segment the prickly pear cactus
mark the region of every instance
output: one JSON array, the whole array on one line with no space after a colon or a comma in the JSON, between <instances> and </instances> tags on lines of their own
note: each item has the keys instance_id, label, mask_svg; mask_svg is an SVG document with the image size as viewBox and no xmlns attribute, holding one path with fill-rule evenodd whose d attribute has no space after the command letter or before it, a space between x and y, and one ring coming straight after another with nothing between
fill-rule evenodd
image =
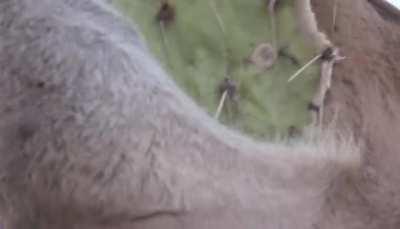
<instances>
[{"instance_id":1,"label":"prickly pear cactus","mask_svg":"<svg viewBox=\"0 0 400 229\"><path fill-rule=\"evenodd\" d=\"M153 51L181 87L213 116L220 107L219 119L225 124L254 136L263 138L286 134L309 123L308 105L314 92L318 75L318 65L308 68L302 75L291 83L287 82L288 78L313 56L314 50L306 46L295 25L295 21L292 11L292 0L276 5L274 21L268 9L268 1L263 0L124 0L115 0L115 4L138 24Z\"/></svg>"}]
</instances>

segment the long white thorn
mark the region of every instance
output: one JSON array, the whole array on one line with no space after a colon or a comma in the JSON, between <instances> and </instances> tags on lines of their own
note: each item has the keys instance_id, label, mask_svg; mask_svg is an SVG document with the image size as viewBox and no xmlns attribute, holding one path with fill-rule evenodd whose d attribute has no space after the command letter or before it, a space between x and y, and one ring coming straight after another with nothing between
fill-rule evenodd
<instances>
[{"instance_id":1,"label":"long white thorn","mask_svg":"<svg viewBox=\"0 0 400 229\"><path fill-rule=\"evenodd\" d=\"M337 5L338 1L337 3L338 0L334 0L333 12L332 27L332 33L336 32L335 31L336 24L337 14Z\"/></svg>"},{"instance_id":2,"label":"long white thorn","mask_svg":"<svg viewBox=\"0 0 400 229\"><path fill-rule=\"evenodd\" d=\"M229 91L225 90L221 97L216 113L214 117L214 118L218 120L223 108L228 92Z\"/></svg>"},{"instance_id":3,"label":"long white thorn","mask_svg":"<svg viewBox=\"0 0 400 229\"><path fill-rule=\"evenodd\" d=\"M224 36L226 35L226 32L223 20L218 11L215 1L211 0L209 1L209 5L211 9L212 9L214 14L215 14L218 24L219 27Z\"/></svg>"},{"instance_id":4,"label":"long white thorn","mask_svg":"<svg viewBox=\"0 0 400 229\"><path fill-rule=\"evenodd\" d=\"M321 58L321 54L320 54L316 56L307 63L292 75L288 80L288 82L291 82L293 80L305 70L315 62Z\"/></svg>"},{"instance_id":5,"label":"long white thorn","mask_svg":"<svg viewBox=\"0 0 400 229\"><path fill-rule=\"evenodd\" d=\"M272 41L273 48L275 49L276 52L278 49L277 32L276 25L275 14L275 10L276 0L270 0L268 7L268 10L270 15L270 19L272 34L273 43Z\"/></svg>"}]
</instances>

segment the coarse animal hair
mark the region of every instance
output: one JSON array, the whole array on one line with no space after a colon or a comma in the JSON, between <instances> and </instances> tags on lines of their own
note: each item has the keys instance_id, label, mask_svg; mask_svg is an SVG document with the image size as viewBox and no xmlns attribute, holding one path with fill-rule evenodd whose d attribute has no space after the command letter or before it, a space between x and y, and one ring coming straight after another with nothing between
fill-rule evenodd
<instances>
[{"instance_id":1,"label":"coarse animal hair","mask_svg":"<svg viewBox=\"0 0 400 229\"><path fill-rule=\"evenodd\" d=\"M311 2L310 0L294 0L294 14L296 17L297 27L301 32L308 42L308 44L316 48L318 52L322 52L325 48L333 46L331 42L325 34L319 30L317 22L315 18L315 15L312 9Z\"/></svg>"},{"instance_id":2,"label":"coarse animal hair","mask_svg":"<svg viewBox=\"0 0 400 229\"><path fill-rule=\"evenodd\" d=\"M102 0L1 0L0 5L0 208L1 219L7 229L56 229L185 228L191 229L206 228L312 228L323 219L327 199L338 184L338 178L356 175L360 160L358 149L351 140L338 138L330 134L319 134L306 140L300 140L289 143L261 143L228 129L211 118L177 87L151 55L136 30L121 16Z\"/></svg>"}]
</instances>

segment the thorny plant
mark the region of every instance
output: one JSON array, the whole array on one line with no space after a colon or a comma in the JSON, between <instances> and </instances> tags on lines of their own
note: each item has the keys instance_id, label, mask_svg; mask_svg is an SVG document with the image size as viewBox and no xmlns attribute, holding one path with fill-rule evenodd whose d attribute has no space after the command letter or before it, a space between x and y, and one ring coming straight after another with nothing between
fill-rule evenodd
<instances>
[{"instance_id":1,"label":"thorny plant","mask_svg":"<svg viewBox=\"0 0 400 229\"><path fill-rule=\"evenodd\" d=\"M331 85L331 81L334 64L343 59L339 54L339 49L333 46L328 46L308 62L297 70L293 75L289 77L288 82L292 81L301 74L314 63L319 62L321 68L319 82L316 92L308 106L312 119L312 125L322 126L324 100ZM272 33L272 40L270 42L264 42L257 45L252 52L250 56L246 59L246 63L254 65L260 72L264 72L273 67L278 57L283 57L287 59L295 66L300 66L300 62L295 55L288 50L288 46L279 47L278 33L276 15L277 5L282 3L282 0L269 0L267 3L267 11L270 17L270 29ZM215 0L208 0L209 7L214 16L222 37L221 42L224 48L223 56L225 60L225 73L224 80L217 86L219 94L218 105L214 117L218 120L227 102L237 105L238 95L238 83L234 81L229 70L230 67L229 58L230 53L226 43L227 33L224 20L219 12ZM176 15L176 7L167 0L162 0L156 16L156 19L159 24L166 58L169 63L168 46L168 41L164 31L170 24L174 22ZM338 0L335 0L333 9L332 28L332 32L335 32Z\"/></svg>"}]
</instances>

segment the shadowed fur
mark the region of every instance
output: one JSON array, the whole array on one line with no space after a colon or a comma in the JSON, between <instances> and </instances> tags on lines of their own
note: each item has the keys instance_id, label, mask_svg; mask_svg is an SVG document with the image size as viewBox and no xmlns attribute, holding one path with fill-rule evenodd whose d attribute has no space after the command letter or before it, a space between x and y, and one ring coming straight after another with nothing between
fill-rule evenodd
<instances>
[{"instance_id":1,"label":"shadowed fur","mask_svg":"<svg viewBox=\"0 0 400 229\"><path fill-rule=\"evenodd\" d=\"M259 143L221 125L211 118L180 90L149 53L136 30L111 8L100 0L1 0L0 7L0 211L6 229L44 229L191 228L288 228L308 229L323 223L334 229L340 224L327 224L324 217L330 206L327 202L334 190L340 190L346 196L347 186L339 181L344 177L356 177L360 160L358 150L351 140L337 138L331 133L289 143Z\"/></svg>"}]
</instances>

